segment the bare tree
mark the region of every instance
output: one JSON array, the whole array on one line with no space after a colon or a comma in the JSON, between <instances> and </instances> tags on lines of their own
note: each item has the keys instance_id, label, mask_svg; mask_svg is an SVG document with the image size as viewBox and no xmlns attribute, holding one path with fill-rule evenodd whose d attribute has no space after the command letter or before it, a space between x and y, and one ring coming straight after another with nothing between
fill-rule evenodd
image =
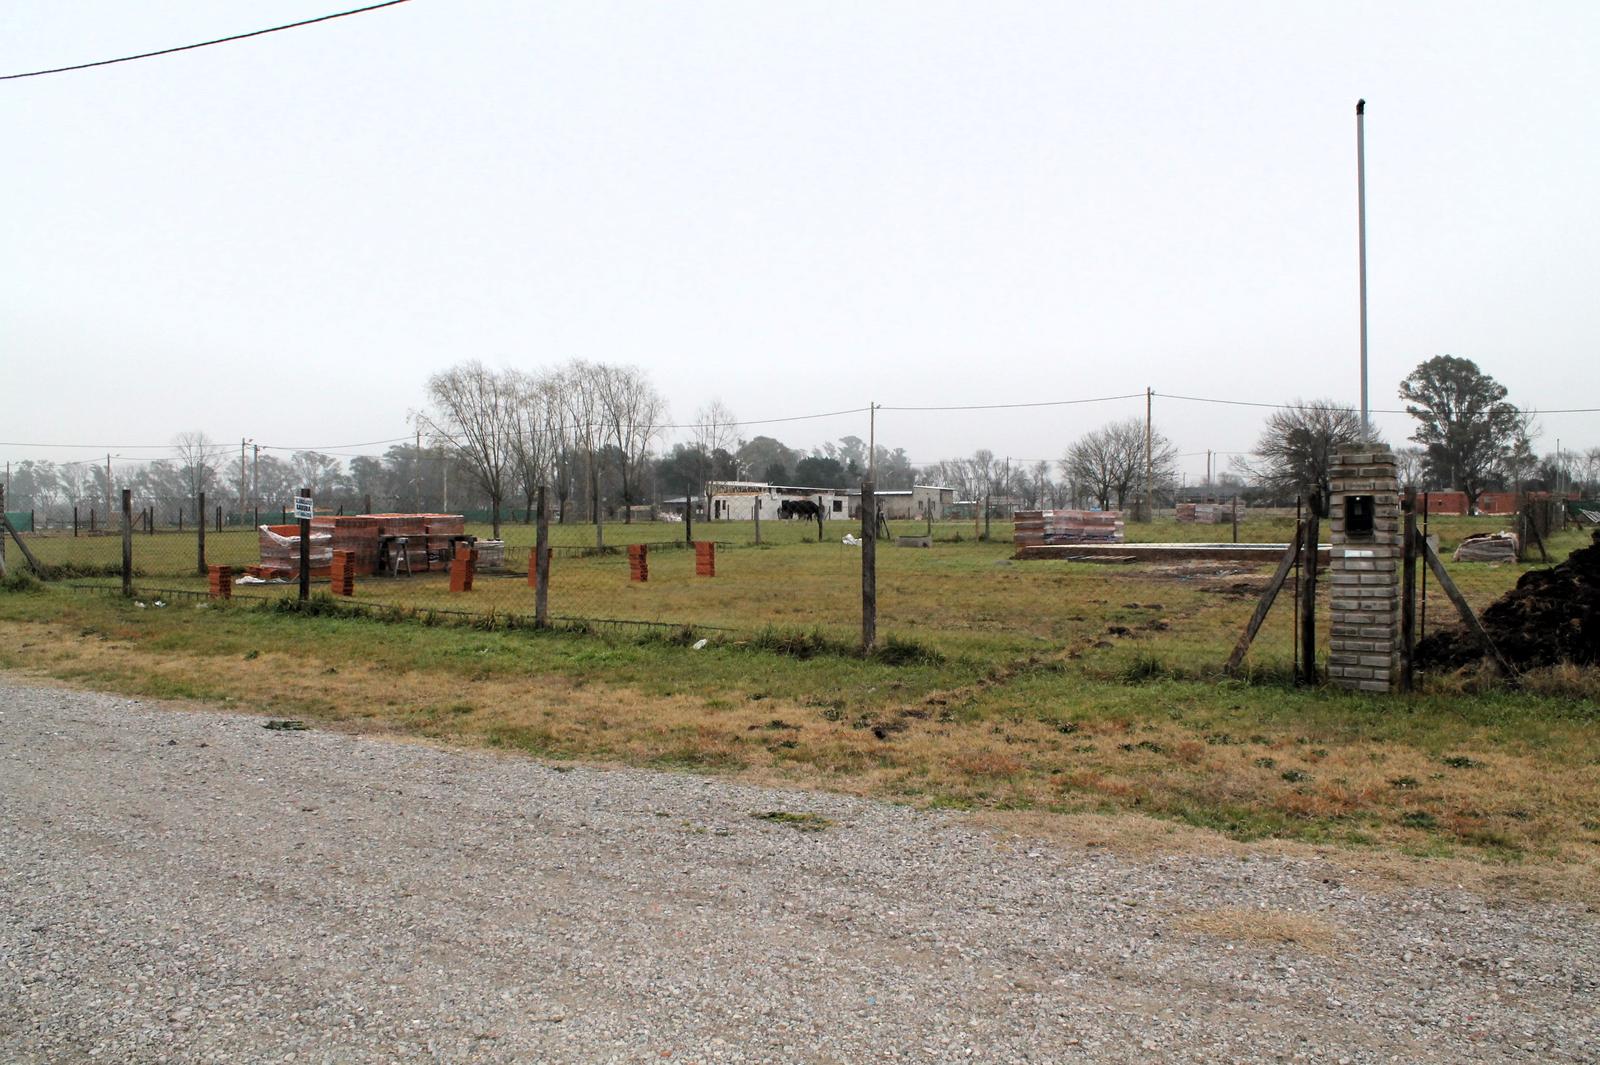
<instances>
[{"instance_id":1,"label":"bare tree","mask_svg":"<svg viewBox=\"0 0 1600 1065\"><path fill-rule=\"evenodd\" d=\"M1329 400L1317 400L1306 403L1296 400L1289 406L1275 410L1268 416L1251 458L1236 463L1257 483L1275 494L1293 495L1309 487L1317 489L1319 514L1326 517L1326 502L1331 490L1330 471L1334 454L1359 446L1364 442L1360 416L1353 410Z\"/></svg>"},{"instance_id":2,"label":"bare tree","mask_svg":"<svg viewBox=\"0 0 1600 1065\"><path fill-rule=\"evenodd\" d=\"M1064 478L1090 497L1103 509L1110 509L1113 497L1119 510L1144 492L1147 476L1145 424L1137 418L1112 423L1087 433L1068 448L1059 464ZM1176 448L1160 433L1152 432L1150 457L1156 488L1170 485L1176 477Z\"/></svg>"},{"instance_id":3,"label":"bare tree","mask_svg":"<svg viewBox=\"0 0 1600 1065\"><path fill-rule=\"evenodd\" d=\"M538 489L550 481L554 472L554 457L560 445L560 409L553 379L514 372L510 378L513 389L511 460L513 476L524 501L524 524L530 523Z\"/></svg>"},{"instance_id":4,"label":"bare tree","mask_svg":"<svg viewBox=\"0 0 1600 1065\"><path fill-rule=\"evenodd\" d=\"M428 394L434 410L419 415L419 419L461 462L491 501L493 538L500 539L501 507L507 490L511 466L512 444L516 429L514 413L516 388L509 375L489 370L476 360L463 363L429 378Z\"/></svg>"},{"instance_id":5,"label":"bare tree","mask_svg":"<svg viewBox=\"0 0 1600 1065\"><path fill-rule=\"evenodd\" d=\"M185 483L185 489L190 500L197 499L200 493L209 490L215 478L218 447L205 433L196 431L180 433L173 439L173 445L178 457L180 471Z\"/></svg>"},{"instance_id":6,"label":"bare tree","mask_svg":"<svg viewBox=\"0 0 1600 1065\"><path fill-rule=\"evenodd\" d=\"M665 421L666 403L642 370L632 366L603 366L596 367L605 440L616 449L623 499L625 523L631 523L631 504L648 459L651 445L660 433L660 424Z\"/></svg>"},{"instance_id":7,"label":"bare tree","mask_svg":"<svg viewBox=\"0 0 1600 1065\"><path fill-rule=\"evenodd\" d=\"M736 415L718 398L714 398L696 412L693 440L708 460L719 450L732 454L738 450Z\"/></svg>"},{"instance_id":8,"label":"bare tree","mask_svg":"<svg viewBox=\"0 0 1600 1065\"><path fill-rule=\"evenodd\" d=\"M1424 464L1425 452L1421 447L1397 447L1394 452L1397 460L1397 476L1401 485L1415 487L1420 490L1423 486Z\"/></svg>"},{"instance_id":9,"label":"bare tree","mask_svg":"<svg viewBox=\"0 0 1600 1065\"><path fill-rule=\"evenodd\" d=\"M605 438L606 425L600 379L605 370L601 367L581 360L574 360L561 369L556 381L564 428L574 452L574 463L580 458L584 461L588 477L590 516L595 525L597 547L604 545L601 519L599 454Z\"/></svg>"}]
</instances>

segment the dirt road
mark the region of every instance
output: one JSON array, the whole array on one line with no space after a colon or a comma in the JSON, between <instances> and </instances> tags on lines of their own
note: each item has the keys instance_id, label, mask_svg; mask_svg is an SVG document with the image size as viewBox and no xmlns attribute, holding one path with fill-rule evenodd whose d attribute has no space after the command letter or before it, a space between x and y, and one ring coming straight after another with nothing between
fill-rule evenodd
<instances>
[{"instance_id":1,"label":"dirt road","mask_svg":"<svg viewBox=\"0 0 1600 1065\"><path fill-rule=\"evenodd\" d=\"M1336 861L1214 855L1140 859L1077 846L1007 842L951 816L816 794L770 791L680 774L577 768L316 731L268 731L260 719L0 681L0 1062L1063 1061L1600 1061L1600 925L1578 906L1496 902L1455 890L1386 891L1350 882Z\"/></svg>"}]
</instances>

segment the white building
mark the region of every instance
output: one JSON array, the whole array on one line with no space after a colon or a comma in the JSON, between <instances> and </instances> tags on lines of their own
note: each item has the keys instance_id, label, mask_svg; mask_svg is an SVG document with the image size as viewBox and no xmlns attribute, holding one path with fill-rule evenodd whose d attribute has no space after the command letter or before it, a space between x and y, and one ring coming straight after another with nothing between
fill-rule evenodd
<instances>
[{"instance_id":1,"label":"white building","mask_svg":"<svg viewBox=\"0 0 1600 1065\"><path fill-rule=\"evenodd\" d=\"M916 485L912 490L880 490L875 493L884 517L889 520L931 519L940 521L946 517L954 503L954 490L948 487L925 485Z\"/></svg>"},{"instance_id":2,"label":"white building","mask_svg":"<svg viewBox=\"0 0 1600 1065\"><path fill-rule=\"evenodd\" d=\"M764 482L721 481L707 483L706 490L709 501L708 517L712 520L753 521L758 504L762 520L777 520L784 516L783 506L786 501L791 504L806 503L820 504L825 520L846 519L850 516L851 494L843 490L811 487L774 485Z\"/></svg>"}]
</instances>

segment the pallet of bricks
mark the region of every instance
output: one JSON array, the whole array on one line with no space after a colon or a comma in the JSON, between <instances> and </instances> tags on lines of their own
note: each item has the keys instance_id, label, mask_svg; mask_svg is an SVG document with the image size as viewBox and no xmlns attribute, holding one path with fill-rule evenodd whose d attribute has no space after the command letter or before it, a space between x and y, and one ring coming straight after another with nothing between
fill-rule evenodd
<instances>
[{"instance_id":1,"label":"pallet of bricks","mask_svg":"<svg viewBox=\"0 0 1600 1065\"><path fill-rule=\"evenodd\" d=\"M1065 544L1120 543L1125 541L1125 524L1120 511L1049 510L1045 511L1017 511L1014 515L1014 544L1019 547Z\"/></svg>"},{"instance_id":2,"label":"pallet of bricks","mask_svg":"<svg viewBox=\"0 0 1600 1065\"><path fill-rule=\"evenodd\" d=\"M246 567L246 572L254 577L270 580L275 578L287 580L298 576L300 561L300 538L298 525L263 525L259 527L260 564ZM328 577L331 568L332 558L331 534L313 530L309 546L311 575L317 578Z\"/></svg>"},{"instance_id":3,"label":"pallet of bricks","mask_svg":"<svg viewBox=\"0 0 1600 1065\"><path fill-rule=\"evenodd\" d=\"M1177 503L1176 508L1176 521L1180 523L1218 524L1229 520L1231 513L1231 506L1213 503Z\"/></svg>"},{"instance_id":4,"label":"pallet of bricks","mask_svg":"<svg viewBox=\"0 0 1600 1065\"><path fill-rule=\"evenodd\" d=\"M646 545L640 544L631 544L626 548L629 562L630 580L642 582L648 581L648 549Z\"/></svg>"}]
</instances>

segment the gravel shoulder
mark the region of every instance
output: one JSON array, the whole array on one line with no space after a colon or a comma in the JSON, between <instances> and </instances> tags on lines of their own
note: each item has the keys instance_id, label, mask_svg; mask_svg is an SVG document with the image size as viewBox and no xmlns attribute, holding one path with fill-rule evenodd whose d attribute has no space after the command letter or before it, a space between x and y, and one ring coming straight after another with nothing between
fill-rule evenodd
<instances>
[{"instance_id":1,"label":"gravel shoulder","mask_svg":"<svg viewBox=\"0 0 1600 1065\"><path fill-rule=\"evenodd\" d=\"M1383 892L1340 877L1331 864L1277 856L1200 855L1139 857L1052 843L1014 846L953 816L821 794L764 789L680 774L567 766L319 731L269 732L262 719L0 680L0 1061L19 1062L1029 1061L1600 1061L1600 923L1578 905L1506 901L1438 887Z\"/></svg>"}]
</instances>

